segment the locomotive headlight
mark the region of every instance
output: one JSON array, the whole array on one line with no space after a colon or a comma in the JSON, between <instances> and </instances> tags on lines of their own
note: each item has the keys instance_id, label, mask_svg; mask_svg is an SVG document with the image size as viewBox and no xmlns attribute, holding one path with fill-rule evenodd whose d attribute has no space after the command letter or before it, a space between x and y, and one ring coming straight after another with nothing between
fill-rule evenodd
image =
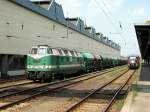
<instances>
[{"instance_id":1,"label":"locomotive headlight","mask_svg":"<svg viewBox=\"0 0 150 112\"><path fill-rule=\"evenodd\" d=\"M30 65L29 65L26 67L29 69L34 67Z\"/></svg>"},{"instance_id":2,"label":"locomotive headlight","mask_svg":"<svg viewBox=\"0 0 150 112\"><path fill-rule=\"evenodd\" d=\"M30 67L28 64L27 66L28 70Z\"/></svg>"}]
</instances>

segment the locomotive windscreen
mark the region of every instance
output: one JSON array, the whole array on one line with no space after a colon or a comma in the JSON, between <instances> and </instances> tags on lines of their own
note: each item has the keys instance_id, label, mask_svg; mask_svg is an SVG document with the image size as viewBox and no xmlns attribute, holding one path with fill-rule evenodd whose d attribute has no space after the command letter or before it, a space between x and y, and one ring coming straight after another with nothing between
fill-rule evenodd
<instances>
[{"instance_id":1,"label":"locomotive windscreen","mask_svg":"<svg viewBox=\"0 0 150 112\"><path fill-rule=\"evenodd\" d=\"M43 55L47 54L47 49L45 48L38 48L38 53L39 55Z\"/></svg>"},{"instance_id":2,"label":"locomotive windscreen","mask_svg":"<svg viewBox=\"0 0 150 112\"><path fill-rule=\"evenodd\" d=\"M32 48L30 54L34 54L43 55L47 54L47 48Z\"/></svg>"}]
</instances>

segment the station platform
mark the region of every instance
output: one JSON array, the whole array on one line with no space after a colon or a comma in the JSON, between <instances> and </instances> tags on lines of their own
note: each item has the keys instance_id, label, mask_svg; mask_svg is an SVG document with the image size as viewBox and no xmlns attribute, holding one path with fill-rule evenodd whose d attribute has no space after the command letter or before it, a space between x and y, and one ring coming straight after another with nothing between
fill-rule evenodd
<instances>
[{"instance_id":1,"label":"station platform","mask_svg":"<svg viewBox=\"0 0 150 112\"><path fill-rule=\"evenodd\" d=\"M150 65L142 65L140 78L139 81L150 81Z\"/></svg>"},{"instance_id":2,"label":"station platform","mask_svg":"<svg viewBox=\"0 0 150 112\"><path fill-rule=\"evenodd\" d=\"M132 91L129 93L121 112L150 112L150 65L143 65L141 69L141 73L139 79L139 81L137 83L136 88L137 86L136 91Z\"/></svg>"}]
</instances>

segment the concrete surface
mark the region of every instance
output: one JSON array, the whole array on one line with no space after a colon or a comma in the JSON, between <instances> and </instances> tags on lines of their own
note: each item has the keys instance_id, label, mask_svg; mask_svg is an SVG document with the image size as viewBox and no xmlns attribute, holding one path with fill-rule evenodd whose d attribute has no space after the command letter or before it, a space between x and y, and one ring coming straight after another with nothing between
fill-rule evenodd
<instances>
[{"instance_id":1,"label":"concrete surface","mask_svg":"<svg viewBox=\"0 0 150 112\"><path fill-rule=\"evenodd\" d=\"M122 112L150 112L150 73L149 75L150 71L150 66L147 66L146 65L142 66L142 68L140 78L137 84L137 95L134 94L132 90L128 95L123 107L121 111Z\"/></svg>"},{"instance_id":2,"label":"concrete surface","mask_svg":"<svg viewBox=\"0 0 150 112\"><path fill-rule=\"evenodd\" d=\"M134 96L134 94L132 90L128 95L123 107L121 111L122 112L150 112L150 82L143 81L139 81L137 87L138 89L137 96Z\"/></svg>"},{"instance_id":3,"label":"concrete surface","mask_svg":"<svg viewBox=\"0 0 150 112\"><path fill-rule=\"evenodd\" d=\"M141 71L140 79L138 80L143 81L150 81L150 74L149 76L150 70L150 65L143 65Z\"/></svg>"},{"instance_id":4,"label":"concrete surface","mask_svg":"<svg viewBox=\"0 0 150 112\"><path fill-rule=\"evenodd\" d=\"M146 82L144 81L140 82L139 80L138 85L138 89L139 91L136 97L134 98L130 112L150 112L150 82Z\"/></svg>"},{"instance_id":5,"label":"concrete surface","mask_svg":"<svg viewBox=\"0 0 150 112\"><path fill-rule=\"evenodd\" d=\"M121 112L130 112L131 106L132 104L133 92L130 92L127 97L124 103L124 105L122 109L121 108Z\"/></svg>"}]
</instances>

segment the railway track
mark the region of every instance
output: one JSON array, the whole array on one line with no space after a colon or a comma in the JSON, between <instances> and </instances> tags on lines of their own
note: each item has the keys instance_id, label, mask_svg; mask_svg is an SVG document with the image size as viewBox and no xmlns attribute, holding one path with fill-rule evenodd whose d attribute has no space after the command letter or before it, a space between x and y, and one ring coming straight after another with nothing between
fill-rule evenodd
<instances>
[{"instance_id":1,"label":"railway track","mask_svg":"<svg viewBox=\"0 0 150 112\"><path fill-rule=\"evenodd\" d=\"M25 82L12 84L7 84L3 86L0 86L0 91L6 89L8 89L14 87L26 85L34 83L31 81L27 81Z\"/></svg>"},{"instance_id":2,"label":"railway track","mask_svg":"<svg viewBox=\"0 0 150 112\"><path fill-rule=\"evenodd\" d=\"M120 86L113 96L112 98L107 105L105 109L104 107L104 110L101 112L108 112L111 107L113 104L115 100L121 91L128 83L132 77L135 73L135 69L130 76L129 75L129 79L128 77L127 79L124 83L124 84Z\"/></svg>"},{"instance_id":3,"label":"railway track","mask_svg":"<svg viewBox=\"0 0 150 112\"><path fill-rule=\"evenodd\" d=\"M79 83L83 82L83 81L91 79L102 75L103 74L105 74L113 71L117 69L110 69L112 70L107 70L102 72L98 72L90 73L86 75L79 76L74 78L67 79L62 81L58 81L53 83L47 84L37 87L31 88L26 90L22 90L14 93L10 93L6 94L3 92L2 93L0 96L1 101L0 104L0 110L7 108L11 106L25 101L26 100L30 99L43 94L54 91L55 90L68 86ZM90 74L95 74L93 75L88 75ZM122 70L121 68L120 70Z\"/></svg>"},{"instance_id":4,"label":"railway track","mask_svg":"<svg viewBox=\"0 0 150 112\"><path fill-rule=\"evenodd\" d=\"M122 77L124 75L128 73L129 72L131 71L127 71L123 73L122 73L118 76L105 84L102 86L94 90L84 97L75 103L71 105L71 106L66 109L65 108L65 112L73 112L77 111L78 112L78 111L82 112L88 112L93 111L91 110L90 110L91 109L94 108L92 109L96 109L99 105L101 107L99 108L103 108L102 111L103 112L108 112L108 111L112 105L116 98L119 94L120 92L127 84L132 77L135 72L135 71L132 72L129 77L124 83L124 84L120 86L116 92L114 94L111 100L107 102L105 100L105 104L103 101L102 104L99 104L101 102L99 101L97 102L98 104L93 104L89 105L89 107L82 107L84 104L84 106L88 104L87 102L88 100L89 99L98 92L102 90L104 88L111 84L115 81ZM90 111L87 111L88 109L89 108ZM101 110L96 110L99 111Z\"/></svg>"},{"instance_id":5,"label":"railway track","mask_svg":"<svg viewBox=\"0 0 150 112\"><path fill-rule=\"evenodd\" d=\"M23 79L25 78L20 78L22 77L15 79L15 78L7 80L0 80L0 85L1 83L0 87L0 91L2 89L7 89L8 88L20 86L32 83L32 81L26 80ZM88 74L93 74L101 72L107 71L107 68L106 70L98 71L90 73ZM118 69L123 67L125 66L123 66L119 67L112 68L109 70L113 69L112 70Z\"/></svg>"},{"instance_id":6,"label":"railway track","mask_svg":"<svg viewBox=\"0 0 150 112\"><path fill-rule=\"evenodd\" d=\"M0 89L0 93L1 91L2 90L7 90L5 89L9 90L7 89L11 88L9 89L14 88L21 86L30 85L28 84L33 84L33 82L31 81L26 80L21 82L19 81L20 82L16 82L12 84L11 83L7 84L8 83L1 84ZM87 75L94 74L102 72L106 72L106 74L108 70L108 73L110 71L114 71L112 70L118 69L121 67L117 67L116 69L116 67L113 69L112 68L107 70L107 69L106 70L98 71L86 74L82 75L78 77L72 78L74 79L86 76ZM57 81L56 82L57 84ZM58 80L58 82L59 82L59 81ZM61 82L61 81L60 80L60 82ZM55 85L55 82L54 83ZM52 82L52 84L53 84L53 83Z\"/></svg>"},{"instance_id":7,"label":"railway track","mask_svg":"<svg viewBox=\"0 0 150 112\"><path fill-rule=\"evenodd\" d=\"M22 76L13 76L7 79L0 79L0 84L10 82L22 80L26 79L25 75L20 75Z\"/></svg>"}]
</instances>

